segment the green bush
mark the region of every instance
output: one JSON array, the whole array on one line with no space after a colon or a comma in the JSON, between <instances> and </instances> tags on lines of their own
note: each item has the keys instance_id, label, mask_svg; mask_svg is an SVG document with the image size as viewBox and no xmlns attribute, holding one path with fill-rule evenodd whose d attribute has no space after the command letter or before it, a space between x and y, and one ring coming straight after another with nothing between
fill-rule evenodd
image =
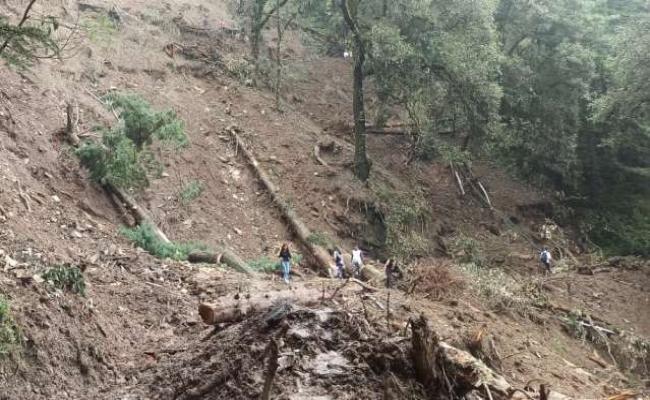
<instances>
[{"instance_id":1,"label":"green bush","mask_svg":"<svg viewBox=\"0 0 650 400\"><path fill-rule=\"evenodd\" d=\"M121 227L120 232L127 238L134 242L134 244L155 256L163 259L168 258L180 261L187 260L188 254L195 250L206 250L207 246L197 243L179 243L173 242L169 243L163 242L156 236L152 227L146 223L133 228Z\"/></svg>"},{"instance_id":2,"label":"green bush","mask_svg":"<svg viewBox=\"0 0 650 400\"><path fill-rule=\"evenodd\" d=\"M279 258L274 258L267 256L263 256L259 258L248 262L249 267L254 270L259 272L272 273L281 270L281 264ZM301 253L293 253L292 262L293 266L301 263L303 257Z\"/></svg>"},{"instance_id":3,"label":"green bush","mask_svg":"<svg viewBox=\"0 0 650 400\"><path fill-rule=\"evenodd\" d=\"M485 258L482 252L479 242L474 239L463 234L461 234L455 239L454 243L455 251L461 253L460 257L460 261L464 263L473 264L479 267L485 266Z\"/></svg>"},{"instance_id":4,"label":"green bush","mask_svg":"<svg viewBox=\"0 0 650 400\"><path fill-rule=\"evenodd\" d=\"M47 270L42 276L44 280L48 282L52 286L62 291L68 290L76 294L85 295L86 285L82 272L78 267L64 266L57 266Z\"/></svg>"},{"instance_id":5,"label":"green bush","mask_svg":"<svg viewBox=\"0 0 650 400\"><path fill-rule=\"evenodd\" d=\"M314 245L320 246L326 248L332 248L333 246L333 242L329 236L321 232L312 232L307 239L308 242Z\"/></svg>"},{"instance_id":6,"label":"green bush","mask_svg":"<svg viewBox=\"0 0 650 400\"><path fill-rule=\"evenodd\" d=\"M4 296L0 295L0 359L1 359L11 354L14 349L22 344L21 335L19 330L13 319L8 302Z\"/></svg>"},{"instance_id":7,"label":"green bush","mask_svg":"<svg viewBox=\"0 0 650 400\"><path fill-rule=\"evenodd\" d=\"M108 107L119 109L119 120L117 124L109 129L100 129L102 136L101 142L93 141L85 141L76 152L82 165L89 170L91 178L101 184L110 184L124 188L143 188L149 186L149 175L157 176L162 172L162 168L155 155L148 147L152 145L154 140L173 145L178 148L187 146L188 141L183 129L183 122L177 118L173 111L156 112L152 110L147 102L135 95L111 94L104 98Z\"/></svg>"},{"instance_id":8,"label":"green bush","mask_svg":"<svg viewBox=\"0 0 650 400\"><path fill-rule=\"evenodd\" d=\"M202 193L204 189L203 185L199 181L193 180L182 187L180 192L178 196L180 201L184 204L188 204L192 201L199 197Z\"/></svg>"},{"instance_id":9,"label":"green bush","mask_svg":"<svg viewBox=\"0 0 650 400\"><path fill-rule=\"evenodd\" d=\"M6 17L0 15L0 44L5 43L7 40L9 45L0 52L0 58L7 62L7 64L22 68L30 66L32 62L38 58L51 57L58 57L60 52L59 44L52 37L53 32L57 30L59 26L57 19L51 17L47 17L37 24L31 24L27 23L20 27L10 23Z\"/></svg>"},{"instance_id":10,"label":"green bush","mask_svg":"<svg viewBox=\"0 0 650 400\"><path fill-rule=\"evenodd\" d=\"M384 223L386 230L386 250L395 257L407 261L419 256L426 256L430 250L430 241L424 236L425 228L431 218L426 198L421 190L404 193L394 192L384 187L374 191L381 202L381 210L384 216Z\"/></svg>"}]
</instances>

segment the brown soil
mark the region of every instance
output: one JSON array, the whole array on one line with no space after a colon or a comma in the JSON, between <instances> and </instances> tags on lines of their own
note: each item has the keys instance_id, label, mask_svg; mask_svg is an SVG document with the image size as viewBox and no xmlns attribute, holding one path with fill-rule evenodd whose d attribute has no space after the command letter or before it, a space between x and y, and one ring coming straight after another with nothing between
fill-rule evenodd
<instances>
[{"instance_id":1,"label":"brown soil","mask_svg":"<svg viewBox=\"0 0 650 400\"><path fill-rule=\"evenodd\" d=\"M595 350L609 363L604 348L568 335L557 313L539 308L532 316L509 310L494 310L475 288L480 283L452 268L450 273L463 284L439 297L420 291L390 290L390 322L386 322L387 289L370 295L349 284L334 298L312 308L293 307L286 317L286 326L266 326L267 310L216 330L201 323L196 305L223 296L274 291L284 287L277 277L267 273L249 277L224 269L156 259L129 244L117 231L126 221L99 187L90 182L62 137L66 100L79 104L79 133L92 136L92 126L113 123L114 117L96 98L112 88L138 93L158 107L174 108L185 122L192 146L181 153L164 153L166 175L137 197L174 241L201 241L209 246L226 245L248 260L275 255L280 243L292 239L280 217L223 131L236 123L258 159L308 226L348 249L360 240L366 218L361 207L374 201L371 189L355 182L350 171L350 65L346 60L309 55L292 38L283 112L274 109L273 96L264 90L247 87L219 68L181 54L170 57L162 50L166 44L209 46L224 58L241 59L246 43L213 27L235 27L226 3L200 0L182 2L123 0L115 2L121 16L119 29L104 35L85 34L75 40L72 56L64 61L44 60L27 72L0 67L0 213L0 292L8 299L25 341L22 350L0 361L0 399L160 399L187 398L204 384L216 381L217 388L196 398L254 398L263 386L266 344L279 331L280 363L272 398L306 399L381 398L426 398L411 371L407 319L424 312L442 338L465 348L465 336L482 329L493 342L500 361L494 366L514 385L523 388L533 378L552 384L557 390L580 398L598 397L647 384L647 376L601 367L589 359ZM425 187L434 221L427 236L449 246L460 232L478 240L489 263L518 282L540 275L536 259L539 227L545 217L536 207L550 198L518 182L487 162L478 162L475 171L490 192L497 212L488 211L477 199L459 196L447 166L436 162L405 165L403 137L369 137L369 153L374 162L373 179L404 192L415 182ZM542 281L544 294L559 306L588 311L616 328L650 337L650 268L615 268L589 276L575 273L575 265ZM61 262L82 266L88 287L85 297L53 290L34 276ZM321 288L327 300L340 282L317 277L303 264L294 286ZM35 13L59 15L71 23L81 1L37 2ZM186 205L177 199L182 186L196 179L206 188L199 198ZM315 143L335 140L337 151L323 155L332 168L319 165L312 153ZM24 2L10 0L0 4L0 12L16 19ZM100 10L79 12L83 21L108 13L106 2L86 1ZM449 255L419 261L421 268L453 264ZM553 244L559 249L572 249L569 232ZM574 251L581 266L596 263ZM185 24L204 29L187 31Z\"/></svg>"}]
</instances>

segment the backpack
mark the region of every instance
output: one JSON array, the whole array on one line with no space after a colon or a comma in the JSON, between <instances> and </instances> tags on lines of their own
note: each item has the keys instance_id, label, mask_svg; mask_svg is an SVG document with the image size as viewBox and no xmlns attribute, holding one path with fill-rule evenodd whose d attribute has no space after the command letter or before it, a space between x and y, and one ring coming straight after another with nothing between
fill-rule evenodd
<instances>
[{"instance_id":1,"label":"backpack","mask_svg":"<svg viewBox=\"0 0 650 400\"><path fill-rule=\"evenodd\" d=\"M342 259L341 254L337 252L336 254L335 252L335 259L336 265L341 265L342 263Z\"/></svg>"},{"instance_id":2,"label":"backpack","mask_svg":"<svg viewBox=\"0 0 650 400\"><path fill-rule=\"evenodd\" d=\"M540 256L540 260L545 263L548 262L548 255L549 255L548 251L543 251Z\"/></svg>"}]
</instances>

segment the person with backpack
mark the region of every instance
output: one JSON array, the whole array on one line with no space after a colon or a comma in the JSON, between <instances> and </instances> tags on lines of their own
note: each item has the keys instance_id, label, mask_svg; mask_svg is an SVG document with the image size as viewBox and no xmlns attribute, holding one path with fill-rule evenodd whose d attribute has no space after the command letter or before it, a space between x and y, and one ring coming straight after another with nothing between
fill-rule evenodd
<instances>
[{"instance_id":1,"label":"person with backpack","mask_svg":"<svg viewBox=\"0 0 650 400\"><path fill-rule=\"evenodd\" d=\"M540 261L543 265L545 269L546 272L551 273L551 266L552 258L551 254L546 247L543 247L543 248L540 254Z\"/></svg>"},{"instance_id":2,"label":"person with backpack","mask_svg":"<svg viewBox=\"0 0 650 400\"><path fill-rule=\"evenodd\" d=\"M391 288L396 279L402 278L402 273L398 266L397 260L393 259L388 259L385 264L386 286L387 288Z\"/></svg>"},{"instance_id":3,"label":"person with backpack","mask_svg":"<svg viewBox=\"0 0 650 400\"><path fill-rule=\"evenodd\" d=\"M363 265L362 256L362 252L358 246L354 246L356 247L352 250L352 265L353 275L358 278L360 275L360 271Z\"/></svg>"},{"instance_id":4,"label":"person with backpack","mask_svg":"<svg viewBox=\"0 0 650 400\"><path fill-rule=\"evenodd\" d=\"M343 279L345 275L345 268L343 256L338 248L335 248L333 252L333 256L335 261L336 273L336 278L341 279Z\"/></svg>"},{"instance_id":5,"label":"person with backpack","mask_svg":"<svg viewBox=\"0 0 650 400\"><path fill-rule=\"evenodd\" d=\"M282 246L279 255L281 262L282 270L285 283L289 284L290 282L291 259L292 257L289 247L288 243L284 242Z\"/></svg>"}]
</instances>

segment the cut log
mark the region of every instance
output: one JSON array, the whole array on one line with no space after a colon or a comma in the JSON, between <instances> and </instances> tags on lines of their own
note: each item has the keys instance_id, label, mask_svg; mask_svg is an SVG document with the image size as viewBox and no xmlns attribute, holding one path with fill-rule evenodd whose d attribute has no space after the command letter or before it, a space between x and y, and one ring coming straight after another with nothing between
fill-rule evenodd
<instances>
[{"instance_id":1,"label":"cut log","mask_svg":"<svg viewBox=\"0 0 650 400\"><path fill-rule=\"evenodd\" d=\"M204 251L193 251L188 254L188 261L191 263L224 264L240 272L248 274L253 274L253 271L245 261L240 258L237 254L226 248L221 248L220 252Z\"/></svg>"},{"instance_id":2,"label":"cut log","mask_svg":"<svg viewBox=\"0 0 650 400\"><path fill-rule=\"evenodd\" d=\"M321 295L321 291L317 289L308 289L303 288L295 290L284 290L255 295L249 297L238 295L236 299L225 297L218 300L213 303L200 303L198 311L204 323L211 325L222 323L229 323L238 322L255 312L268 308L280 301L307 306L312 306L317 305L320 301Z\"/></svg>"},{"instance_id":3,"label":"cut log","mask_svg":"<svg viewBox=\"0 0 650 400\"><path fill-rule=\"evenodd\" d=\"M519 400L531 397L520 394L518 390L510 385L504 377L496 373L481 361L477 359L467 352L456 348L440 341L436 333L431 330L425 317L421 316L417 318L413 318L409 321L412 328L412 356L418 381L425 387L430 398L461 398L473 391L482 391L485 396L497 399L515 399ZM569 400L569 397L551 391L547 399L564 400Z\"/></svg>"},{"instance_id":4,"label":"cut log","mask_svg":"<svg viewBox=\"0 0 650 400\"><path fill-rule=\"evenodd\" d=\"M227 130L233 139L237 147L242 153L248 163L254 171L256 176L262 183L274 203L279 209L290 228L296 236L303 247L308 250L317 265L323 274L331 277L333 274L332 261L328 252L321 246L311 243L309 239L311 232L298 216L292 207L283 200L278 189L267 174L262 169L254 156L244 143L238 134L236 127L231 126ZM371 266L365 266L362 270L362 276L366 279L380 279L383 275Z\"/></svg>"}]
</instances>

